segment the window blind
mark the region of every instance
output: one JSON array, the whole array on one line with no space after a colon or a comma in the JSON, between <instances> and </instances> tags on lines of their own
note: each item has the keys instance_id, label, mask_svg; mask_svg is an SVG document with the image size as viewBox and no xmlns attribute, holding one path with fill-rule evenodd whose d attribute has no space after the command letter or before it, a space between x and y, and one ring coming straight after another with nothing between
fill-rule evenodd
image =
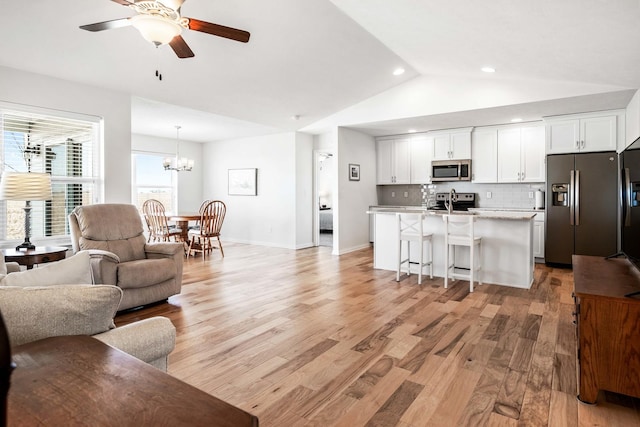
<instances>
[{"instance_id":1,"label":"window blind","mask_svg":"<svg viewBox=\"0 0 640 427\"><path fill-rule=\"evenodd\" d=\"M68 236L69 232L67 216L77 206L95 203L99 184L99 119L89 116L85 119L76 117L71 118L54 113L24 111L0 108L0 143L1 171L50 173L52 180L52 199L47 201L31 201L31 237L37 241L42 238ZM21 241L24 237L24 202L0 200L0 239Z\"/></svg>"}]
</instances>

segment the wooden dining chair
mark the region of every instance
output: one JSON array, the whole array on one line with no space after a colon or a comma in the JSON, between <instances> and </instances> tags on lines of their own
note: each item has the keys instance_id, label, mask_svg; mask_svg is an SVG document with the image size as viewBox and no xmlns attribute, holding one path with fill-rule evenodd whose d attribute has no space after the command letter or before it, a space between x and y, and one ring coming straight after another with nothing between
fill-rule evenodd
<instances>
[{"instance_id":1,"label":"wooden dining chair","mask_svg":"<svg viewBox=\"0 0 640 427\"><path fill-rule=\"evenodd\" d=\"M224 257L224 252L220 238L220 234L226 211L226 205L221 201L216 200L207 202L201 209L200 214L199 229L189 231L189 242L188 255L197 252L202 252L203 258L214 249L220 249L222 257ZM212 238L217 238L218 246L214 247L212 243Z\"/></svg>"},{"instance_id":2,"label":"wooden dining chair","mask_svg":"<svg viewBox=\"0 0 640 427\"><path fill-rule=\"evenodd\" d=\"M198 212L201 216L204 209L211 201L212 200L207 199L202 202L199 208ZM200 221L199 218L193 226L188 226L189 230L199 230L200 228Z\"/></svg>"},{"instance_id":3,"label":"wooden dining chair","mask_svg":"<svg viewBox=\"0 0 640 427\"><path fill-rule=\"evenodd\" d=\"M182 241L181 235L182 235L181 229L173 227L169 227L164 206L160 201L153 199L149 199L144 202L142 208L143 214L148 227L149 233L148 242L158 242L169 241L173 238L174 241L178 242Z\"/></svg>"}]
</instances>

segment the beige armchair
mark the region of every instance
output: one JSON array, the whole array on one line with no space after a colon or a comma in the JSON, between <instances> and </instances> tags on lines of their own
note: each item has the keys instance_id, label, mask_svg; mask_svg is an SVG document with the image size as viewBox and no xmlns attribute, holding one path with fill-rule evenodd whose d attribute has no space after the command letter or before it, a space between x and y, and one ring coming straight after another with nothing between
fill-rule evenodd
<instances>
[{"instance_id":1,"label":"beige armchair","mask_svg":"<svg viewBox=\"0 0 640 427\"><path fill-rule=\"evenodd\" d=\"M20 286L0 286L0 311L3 317L12 347L52 336L77 335L90 335L166 372L168 356L175 346L176 331L171 321L163 317L153 317L116 328L113 321L122 297L122 289L111 285L88 285Z\"/></svg>"},{"instance_id":2,"label":"beige armchair","mask_svg":"<svg viewBox=\"0 0 640 427\"><path fill-rule=\"evenodd\" d=\"M119 311L164 300L173 295L180 293L181 288L184 257L184 247L182 243L171 243L167 242L147 243L143 231L142 219L136 207L128 204L98 204L76 207L69 216L70 231L74 253L84 249L90 252L94 283L115 285L122 289L123 296Z\"/></svg>"}]
</instances>

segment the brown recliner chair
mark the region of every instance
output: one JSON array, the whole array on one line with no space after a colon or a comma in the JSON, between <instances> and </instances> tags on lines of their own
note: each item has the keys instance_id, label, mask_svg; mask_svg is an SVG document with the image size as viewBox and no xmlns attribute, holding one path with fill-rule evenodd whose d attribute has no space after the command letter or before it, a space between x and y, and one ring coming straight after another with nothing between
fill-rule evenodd
<instances>
[{"instance_id":1,"label":"brown recliner chair","mask_svg":"<svg viewBox=\"0 0 640 427\"><path fill-rule=\"evenodd\" d=\"M143 231L142 219L136 207L128 204L98 204L76 207L69 215L70 231L74 253L84 249L90 251L94 284L116 285L122 289L123 296L119 311L164 300L173 295L179 294L181 290L184 255L184 243L171 243L167 242L147 243Z\"/></svg>"}]
</instances>

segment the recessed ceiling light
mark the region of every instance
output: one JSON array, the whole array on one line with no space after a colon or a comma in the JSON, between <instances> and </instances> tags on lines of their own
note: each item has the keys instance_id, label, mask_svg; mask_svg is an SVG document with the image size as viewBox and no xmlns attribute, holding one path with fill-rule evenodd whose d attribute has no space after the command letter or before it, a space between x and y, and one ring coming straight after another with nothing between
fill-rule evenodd
<instances>
[{"instance_id":1,"label":"recessed ceiling light","mask_svg":"<svg viewBox=\"0 0 640 427\"><path fill-rule=\"evenodd\" d=\"M496 71L495 68L486 66L484 67L482 67L481 70L482 71L486 73L494 73Z\"/></svg>"},{"instance_id":2,"label":"recessed ceiling light","mask_svg":"<svg viewBox=\"0 0 640 427\"><path fill-rule=\"evenodd\" d=\"M511 122L521 122L522 120L522 118L515 118L511 119Z\"/></svg>"},{"instance_id":3,"label":"recessed ceiling light","mask_svg":"<svg viewBox=\"0 0 640 427\"><path fill-rule=\"evenodd\" d=\"M409 128L408 133L414 133L417 131L414 129L410 129Z\"/></svg>"},{"instance_id":4,"label":"recessed ceiling light","mask_svg":"<svg viewBox=\"0 0 640 427\"><path fill-rule=\"evenodd\" d=\"M404 68L398 68L393 71L393 75L398 76L404 74L405 70Z\"/></svg>"}]
</instances>

